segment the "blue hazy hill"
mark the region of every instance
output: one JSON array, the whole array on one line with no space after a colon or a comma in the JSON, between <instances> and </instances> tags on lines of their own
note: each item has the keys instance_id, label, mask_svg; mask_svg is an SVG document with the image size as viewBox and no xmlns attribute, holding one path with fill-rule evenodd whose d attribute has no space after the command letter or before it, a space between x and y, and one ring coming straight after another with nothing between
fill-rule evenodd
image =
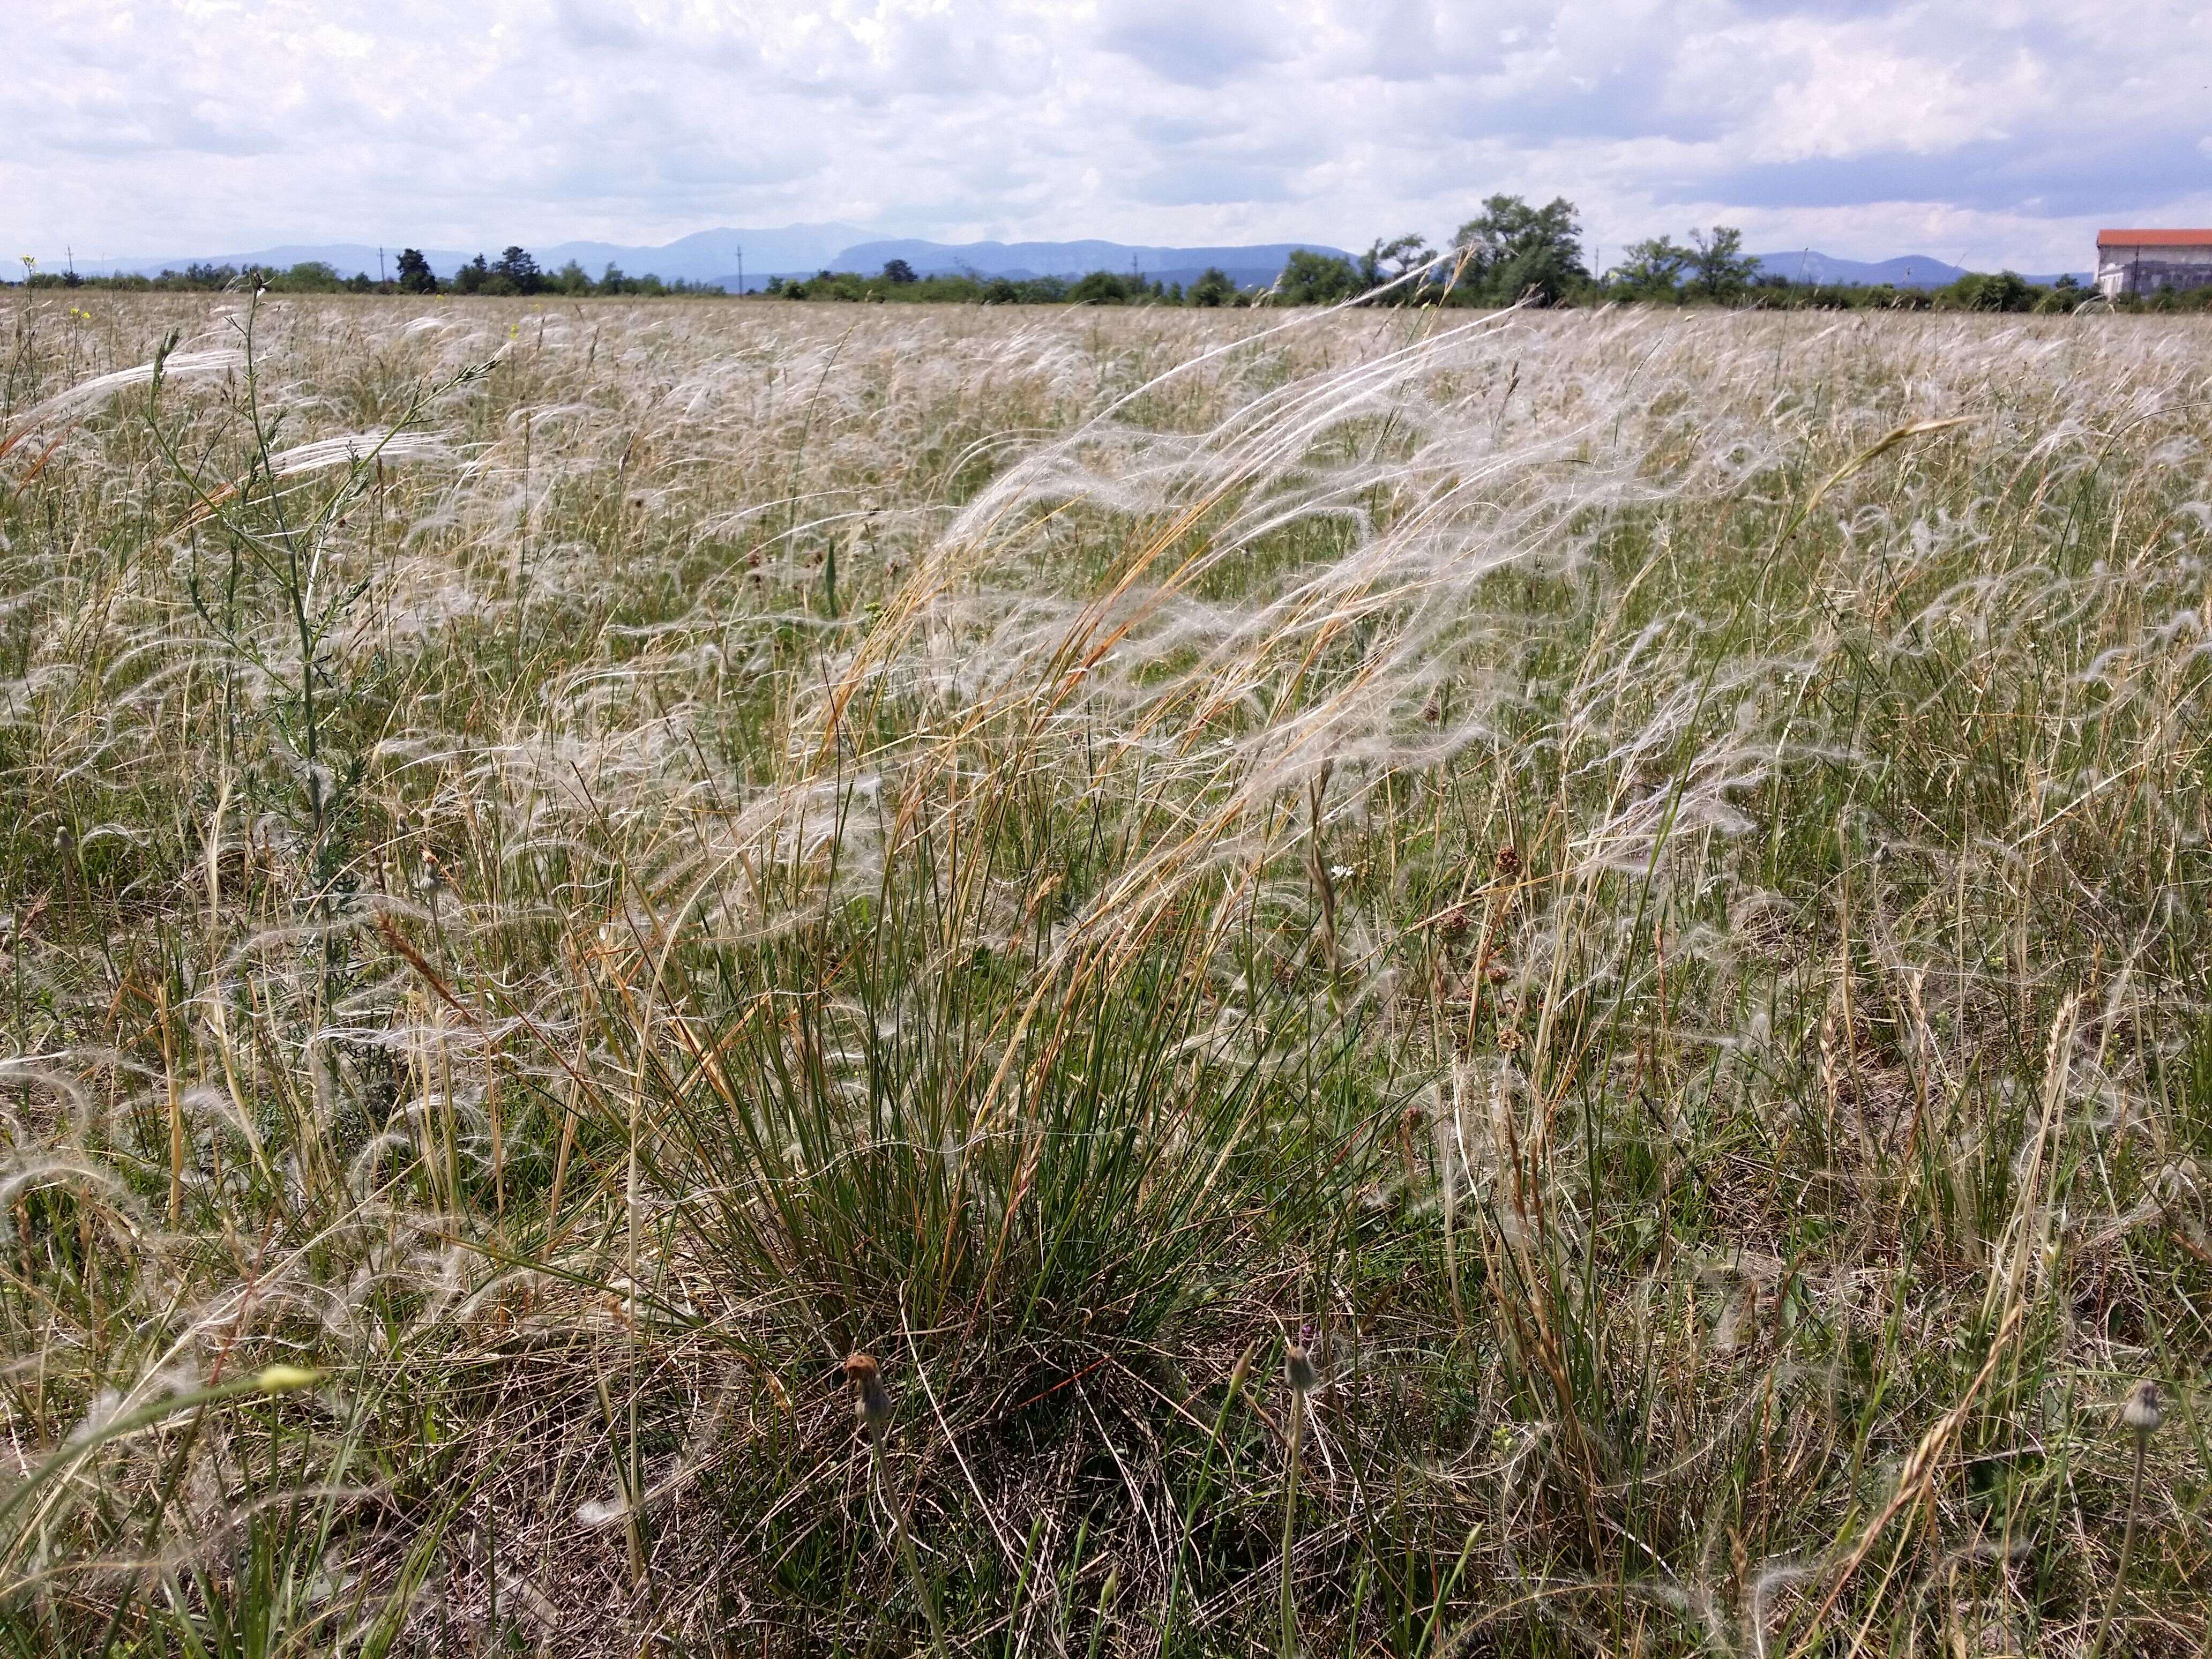
<instances>
[{"instance_id":1,"label":"blue hazy hill","mask_svg":"<svg viewBox=\"0 0 2212 1659\"><path fill-rule=\"evenodd\" d=\"M726 278L734 289L740 256L749 287L770 274L811 272L836 260L842 249L867 234L860 227L833 222L797 225L772 229L722 228L693 234L663 245L637 246L580 240L529 246L542 269L555 270L573 259L596 278L611 262L629 274L711 283ZM197 263L280 269L311 260L331 264L343 277L362 272L373 277L395 269L400 246L344 243L282 245L241 252L76 261L76 269L88 275L136 273L152 275ZM496 260L505 243L500 241L479 250L423 249L432 270L447 277L478 251Z\"/></svg>"},{"instance_id":2,"label":"blue hazy hill","mask_svg":"<svg viewBox=\"0 0 2212 1659\"><path fill-rule=\"evenodd\" d=\"M1968 270L1926 255L1907 255L1871 263L1835 258L1811 249L1799 252L1753 254L1762 274L1779 276L1793 281L1825 284L1889 285L1902 289L1934 289L1946 286L1969 273ZM2023 273L2030 282L2043 284L2055 281L2058 273L2035 275ZM2085 284L2090 280L2090 272L2070 273Z\"/></svg>"},{"instance_id":3,"label":"blue hazy hill","mask_svg":"<svg viewBox=\"0 0 2212 1659\"><path fill-rule=\"evenodd\" d=\"M1075 277L1092 271L1139 272L1148 279L1188 282L1211 266L1243 284L1269 283L1280 274L1291 252L1302 249L1334 257L1347 257L1342 250L1319 242L1185 246L1126 244L1094 240L1054 242L981 242L945 244L915 239L869 240L842 250L833 268L872 275L893 258L905 260L919 275L957 274L1024 278L1043 276Z\"/></svg>"}]
</instances>

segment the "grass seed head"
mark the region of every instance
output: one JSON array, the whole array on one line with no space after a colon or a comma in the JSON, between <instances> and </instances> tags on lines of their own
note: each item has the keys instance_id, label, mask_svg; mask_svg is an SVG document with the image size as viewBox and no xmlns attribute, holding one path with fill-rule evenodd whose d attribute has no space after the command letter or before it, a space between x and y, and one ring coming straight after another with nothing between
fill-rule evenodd
<instances>
[{"instance_id":1,"label":"grass seed head","mask_svg":"<svg viewBox=\"0 0 2212 1659\"><path fill-rule=\"evenodd\" d=\"M295 1392L316 1386L322 1381L322 1373L318 1370L276 1363L264 1368L256 1375L256 1384L262 1392L273 1395Z\"/></svg>"},{"instance_id":2,"label":"grass seed head","mask_svg":"<svg viewBox=\"0 0 2212 1659\"><path fill-rule=\"evenodd\" d=\"M1229 1380L1228 1393L1232 1399L1243 1387L1249 1379L1255 1352L1255 1346L1248 1345L1237 1359Z\"/></svg>"}]
</instances>

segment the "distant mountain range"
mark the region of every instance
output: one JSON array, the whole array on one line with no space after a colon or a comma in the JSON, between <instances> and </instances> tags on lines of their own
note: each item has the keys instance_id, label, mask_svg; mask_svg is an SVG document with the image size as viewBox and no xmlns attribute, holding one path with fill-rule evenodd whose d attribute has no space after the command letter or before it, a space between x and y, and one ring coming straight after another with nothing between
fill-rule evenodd
<instances>
[{"instance_id":1,"label":"distant mountain range","mask_svg":"<svg viewBox=\"0 0 2212 1659\"><path fill-rule=\"evenodd\" d=\"M1833 258L1814 250L1752 255L1763 274L1782 276L1792 281L1828 284L1892 285L1898 288L1933 289L1948 285L1970 271L1929 256L1905 256L1877 262L1861 262ZM2028 282L2045 285L2055 282L2059 273L2026 276ZM2093 272L2070 272L2085 285L2093 280Z\"/></svg>"},{"instance_id":2,"label":"distant mountain range","mask_svg":"<svg viewBox=\"0 0 2212 1659\"><path fill-rule=\"evenodd\" d=\"M1241 284L1271 283L1296 247L1339 256L1343 251L1318 243L1181 247L1127 245L1106 241L944 244L916 240L869 240L859 227L829 222L770 229L720 228L651 247L577 240L530 249L541 268L554 271L573 259L596 277L611 263L635 276L647 274L737 288L759 289L772 276L809 276L823 269L876 273L890 259L903 258L920 274L963 273L1021 279L1046 276L1075 277L1096 270L1139 270L1148 278L1188 283L1209 267L1218 267ZM88 275L158 272L198 264L283 268L309 260L330 264L342 276L393 271L399 250L354 244L280 246L240 252L78 262L76 269ZM432 247L422 251L434 272L448 277L474 254ZM500 249L483 250L495 259Z\"/></svg>"},{"instance_id":3,"label":"distant mountain range","mask_svg":"<svg viewBox=\"0 0 2212 1659\"><path fill-rule=\"evenodd\" d=\"M1246 286L1272 282L1297 248L1345 258L1344 251L1319 242L1170 247L1093 240L946 244L921 240L871 240L860 226L828 222L769 228L726 228L703 231L657 246L574 240L530 250L543 269L554 271L573 259L596 277L611 263L627 272L737 288L760 289L770 277L810 276L824 268L873 274L891 258L903 259L919 274L968 273L988 277L1077 276L1092 270L1138 271L1149 279L1188 283L1212 266ZM357 244L285 245L243 252L80 262L76 268L86 274L155 273L196 263L283 268L308 260L329 264L342 275L391 273L399 250ZM1762 272L1816 283L1891 283L1901 288L1941 288L1966 273L1960 267L1924 255L1861 263L1808 250L1753 255ZM474 254L453 249L425 249L426 257L437 274L447 277ZM2028 280L2047 283L2056 276L2042 274Z\"/></svg>"},{"instance_id":4,"label":"distant mountain range","mask_svg":"<svg viewBox=\"0 0 2212 1659\"><path fill-rule=\"evenodd\" d=\"M740 264L747 287L757 288L769 275L812 273L836 262L842 250L868 235L860 227L833 222L789 226L776 229L720 228L697 233L664 245L644 246L580 240L530 248L542 268L556 270L573 258L596 278L611 262L631 275L737 285ZM306 261L325 262L343 276L393 271L400 249L358 244L282 245L247 252L77 262L77 269L88 275L129 273L156 274L164 269L182 270L191 263L283 268ZM477 252L428 248L422 250L434 272L448 277ZM480 251L497 259L502 246L495 245Z\"/></svg>"},{"instance_id":5,"label":"distant mountain range","mask_svg":"<svg viewBox=\"0 0 2212 1659\"><path fill-rule=\"evenodd\" d=\"M861 243L841 251L833 268L872 273L894 258L905 260L918 275L963 274L1022 279L1043 276L1075 277L1095 270L1139 273L1147 279L1188 283L1212 267L1243 285L1271 283L1282 271L1291 252L1304 250L1333 257L1352 257L1340 249L1317 242L1185 247L1128 245L1103 240L1006 243L991 241L952 245L914 240L884 240Z\"/></svg>"}]
</instances>

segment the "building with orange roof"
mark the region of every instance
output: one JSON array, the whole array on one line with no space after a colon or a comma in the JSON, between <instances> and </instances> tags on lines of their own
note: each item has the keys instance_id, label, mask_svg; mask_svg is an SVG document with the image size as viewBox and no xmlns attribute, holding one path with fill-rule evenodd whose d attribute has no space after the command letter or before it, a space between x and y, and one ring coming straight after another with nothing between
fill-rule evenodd
<instances>
[{"instance_id":1,"label":"building with orange roof","mask_svg":"<svg viewBox=\"0 0 2212 1659\"><path fill-rule=\"evenodd\" d=\"M2212 285L2212 229L2155 228L2108 228L2099 231L2096 284L2107 298L2154 295L2163 290L2183 291Z\"/></svg>"}]
</instances>

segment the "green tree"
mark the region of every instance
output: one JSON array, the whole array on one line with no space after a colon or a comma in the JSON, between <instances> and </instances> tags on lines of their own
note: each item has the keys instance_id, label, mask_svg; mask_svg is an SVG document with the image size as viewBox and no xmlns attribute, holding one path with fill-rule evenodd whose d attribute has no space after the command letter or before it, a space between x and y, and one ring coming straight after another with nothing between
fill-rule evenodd
<instances>
[{"instance_id":1,"label":"green tree","mask_svg":"<svg viewBox=\"0 0 2212 1659\"><path fill-rule=\"evenodd\" d=\"M337 291L342 285L338 274L333 267L323 261L305 261L296 264L282 274L271 274L269 278L270 286L281 291L324 293Z\"/></svg>"},{"instance_id":2,"label":"green tree","mask_svg":"<svg viewBox=\"0 0 2212 1659\"><path fill-rule=\"evenodd\" d=\"M465 295L473 295L485 291L492 278L491 270L484 255L480 252L472 260L464 264L457 272L453 282L454 292Z\"/></svg>"},{"instance_id":3,"label":"green tree","mask_svg":"<svg viewBox=\"0 0 2212 1659\"><path fill-rule=\"evenodd\" d=\"M895 284L914 283L919 280L918 275L908 262L902 258L895 258L886 262L882 268L881 276L884 280Z\"/></svg>"},{"instance_id":4,"label":"green tree","mask_svg":"<svg viewBox=\"0 0 2212 1659\"><path fill-rule=\"evenodd\" d=\"M519 245L509 245L492 268L495 274L506 279L516 294L528 295L537 294L544 287L544 276L533 256Z\"/></svg>"},{"instance_id":5,"label":"green tree","mask_svg":"<svg viewBox=\"0 0 2212 1659\"><path fill-rule=\"evenodd\" d=\"M1692 229L1690 262L1696 272L1695 286L1710 298L1724 299L1741 294L1758 271L1757 261L1742 252L1742 234L1737 228L1717 226L1708 232Z\"/></svg>"},{"instance_id":6,"label":"green tree","mask_svg":"<svg viewBox=\"0 0 2212 1659\"><path fill-rule=\"evenodd\" d=\"M1298 248L1291 252L1273 289L1275 302L1291 305L1325 305L1340 302L1360 293L1365 285L1350 260Z\"/></svg>"},{"instance_id":7,"label":"green tree","mask_svg":"<svg viewBox=\"0 0 2212 1659\"><path fill-rule=\"evenodd\" d=\"M1949 303L1966 309L2000 312L2026 312L2032 309L2045 293L2014 272L2007 270L1994 274L1968 273L1941 292Z\"/></svg>"},{"instance_id":8,"label":"green tree","mask_svg":"<svg viewBox=\"0 0 2212 1659\"><path fill-rule=\"evenodd\" d=\"M1076 303L1095 305L1120 303L1128 297L1127 285L1124 279L1115 273L1105 270L1095 270L1084 276L1069 289L1066 298Z\"/></svg>"},{"instance_id":9,"label":"green tree","mask_svg":"<svg viewBox=\"0 0 2212 1659\"><path fill-rule=\"evenodd\" d=\"M1435 257L1425 236L1409 231L1387 241L1378 238L1359 260L1359 272L1364 286L1372 288L1400 280Z\"/></svg>"},{"instance_id":10,"label":"green tree","mask_svg":"<svg viewBox=\"0 0 2212 1659\"><path fill-rule=\"evenodd\" d=\"M1237 305L1242 301L1239 291L1224 272L1216 267L1207 267L1191 285L1188 293L1188 302L1194 307L1215 307Z\"/></svg>"},{"instance_id":11,"label":"green tree","mask_svg":"<svg viewBox=\"0 0 2212 1659\"><path fill-rule=\"evenodd\" d=\"M1520 197L1500 194L1486 198L1482 213L1460 228L1455 243L1471 255L1468 275L1480 293L1510 302L1526 298L1545 304L1554 303L1589 276L1580 252L1581 228L1574 204L1559 197L1540 208L1534 208Z\"/></svg>"},{"instance_id":12,"label":"green tree","mask_svg":"<svg viewBox=\"0 0 2212 1659\"><path fill-rule=\"evenodd\" d=\"M1611 274L1634 297L1675 297L1694 257L1692 251L1662 235L1632 245L1626 250L1622 262Z\"/></svg>"},{"instance_id":13,"label":"green tree","mask_svg":"<svg viewBox=\"0 0 2212 1659\"><path fill-rule=\"evenodd\" d=\"M398 262L398 286L404 292L420 294L434 294L437 290L437 280L425 256L420 250L410 247L401 250Z\"/></svg>"}]
</instances>

